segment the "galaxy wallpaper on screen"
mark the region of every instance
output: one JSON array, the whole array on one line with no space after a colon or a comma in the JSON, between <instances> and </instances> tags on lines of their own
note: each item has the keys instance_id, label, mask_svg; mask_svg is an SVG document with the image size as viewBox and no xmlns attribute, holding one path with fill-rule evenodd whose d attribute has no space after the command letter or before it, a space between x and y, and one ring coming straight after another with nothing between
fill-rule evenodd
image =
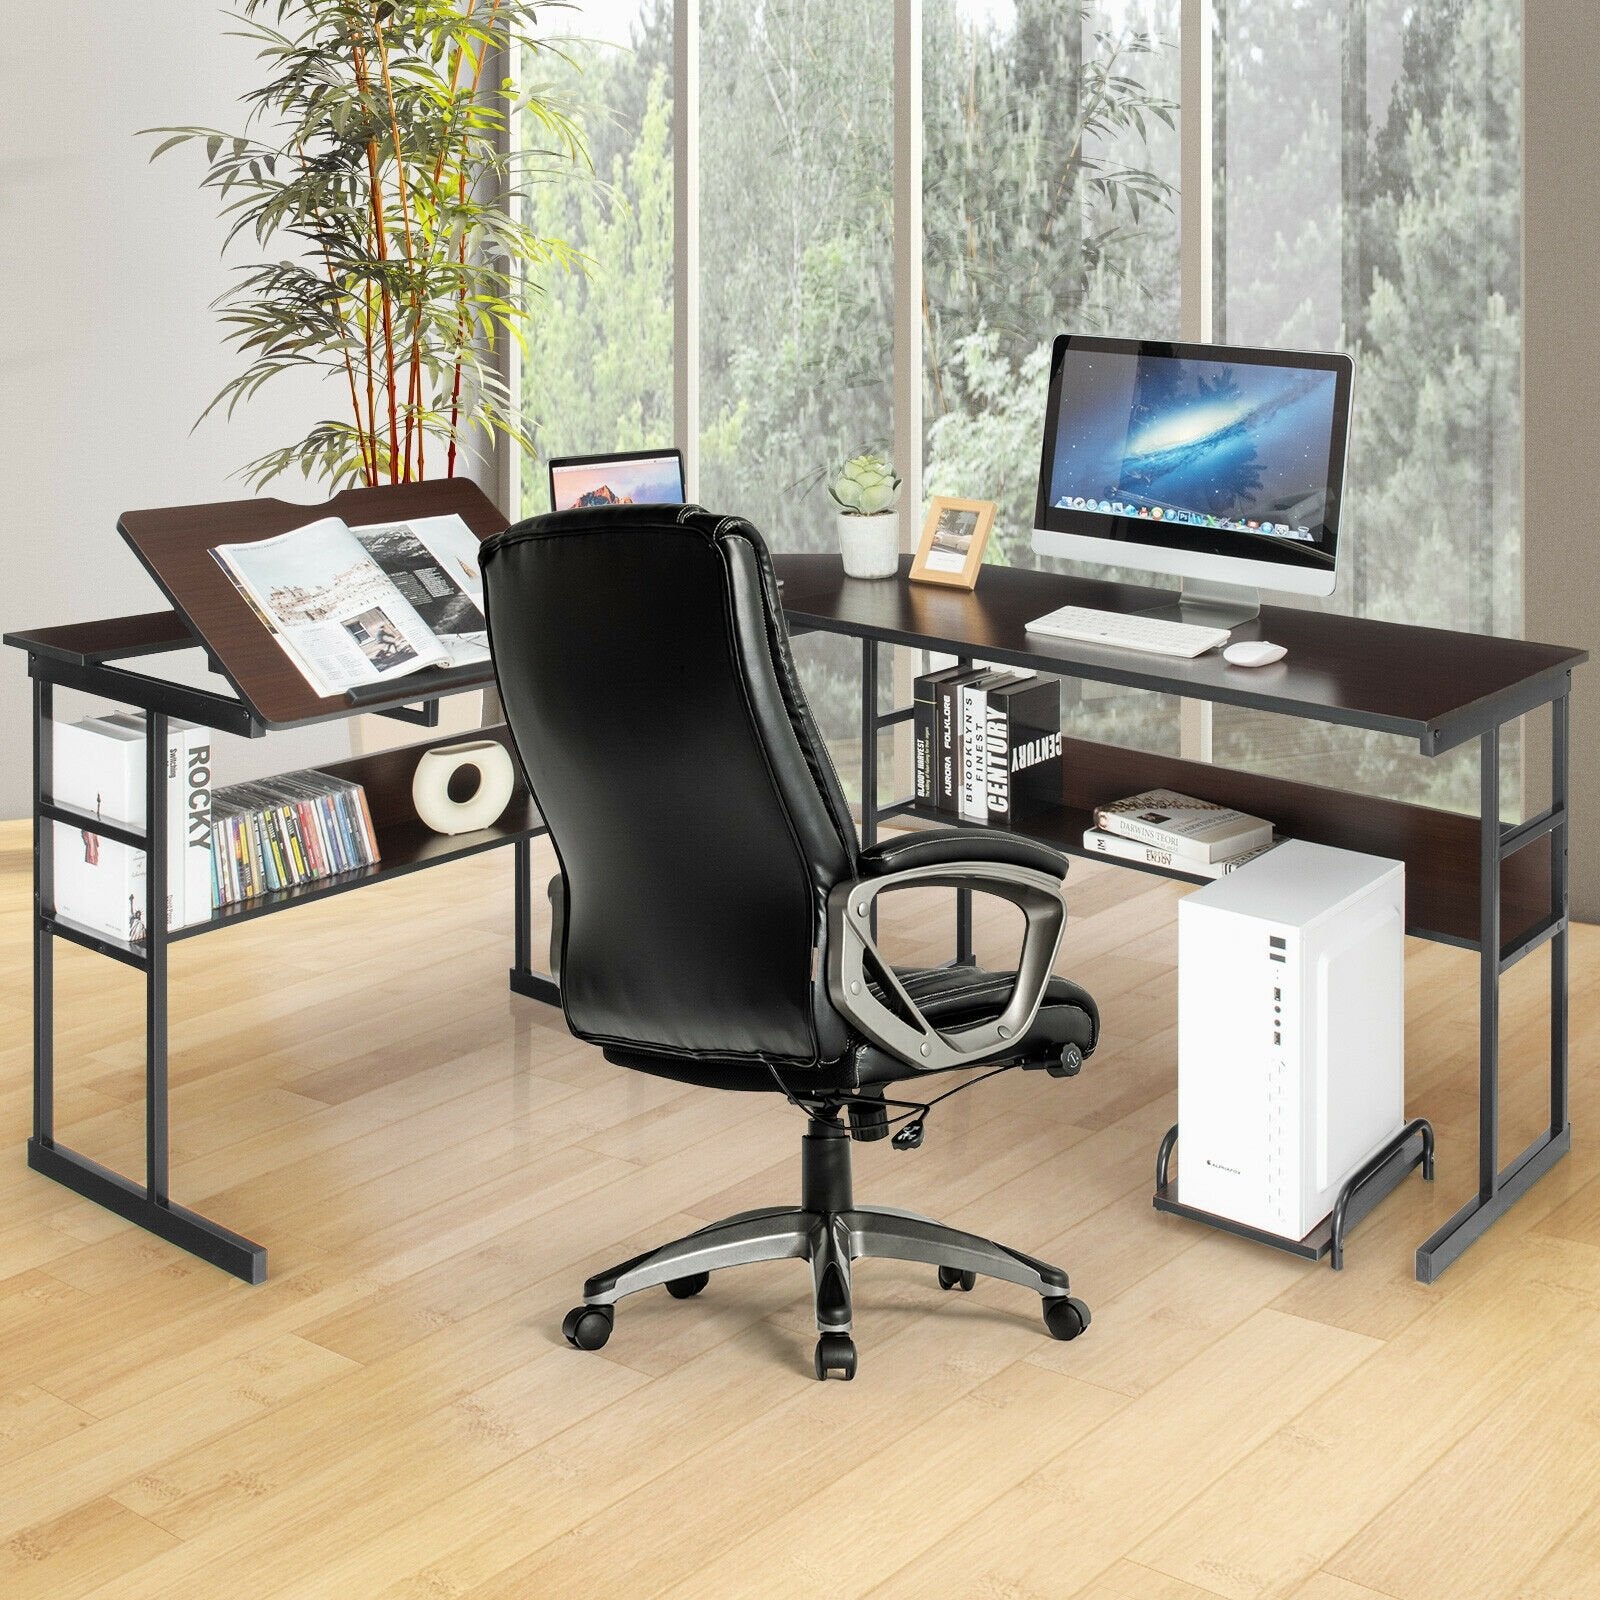
<instances>
[{"instance_id":1,"label":"galaxy wallpaper on screen","mask_svg":"<svg viewBox=\"0 0 1600 1600\"><path fill-rule=\"evenodd\" d=\"M1051 494L1052 506L1247 528L1301 540L1316 539L1325 519L1336 374L1256 365L1068 350L1065 356Z\"/></svg>"}]
</instances>

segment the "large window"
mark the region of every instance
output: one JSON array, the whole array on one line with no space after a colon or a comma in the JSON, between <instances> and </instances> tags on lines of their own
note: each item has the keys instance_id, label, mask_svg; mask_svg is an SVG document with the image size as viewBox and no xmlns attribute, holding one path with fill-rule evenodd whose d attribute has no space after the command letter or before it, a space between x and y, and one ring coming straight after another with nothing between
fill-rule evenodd
<instances>
[{"instance_id":1,"label":"large window","mask_svg":"<svg viewBox=\"0 0 1600 1600\"><path fill-rule=\"evenodd\" d=\"M549 509L544 465L551 456L622 450L670 442L673 437L673 269L672 0L589 0L573 11L551 11L548 32L560 32L563 60L546 51L523 62L524 85L575 106L588 139L594 181L576 181L560 161L520 173L521 203L541 235L565 240L586 258L585 271L544 270L519 365L525 413L534 423L538 457L520 464L520 512L525 515ZM548 142L537 125L523 128L520 146L536 151Z\"/></svg>"},{"instance_id":2,"label":"large window","mask_svg":"<svg viewBox=\"0 0 1600 1600\"><path fill-rule=\"evenodd\" d=\"M553 275L523 363L524 392L545 452L626 448L683 434L673 411L673 362L696 364L701 500L751 517L779 550L826 550L834 538L823 474L847 454L893 441L896 286L895 161L921 161L923 229L919 299L923 491L996 500L1000 508L989 560L1033 565L1030 538L1047 347L1062 329L1173 337L1199 323L1193 245L1200 229L1212 240L1212 335L1218 341L1352 351L1357 362L1340 587L1329 609L1504 634L1520 630L1520 0L1215 0L1209 9L1167 0L921 0L921 125L896 125L893 0L612 0L549 14L582 36L560 88L586 103L598 183L530 183L540 231L569 239L590 258L587 275ZM1465 808L1475 799L1473 756L1427 762L1397 739L1217 707L1214 758L1308 780ZM674 297L685 289L673 252L673 19L696 22L699 257L692 270L699 334L696 349L673 351ZM1176 702L1089 686L1067 706L1068 727L1084 736L1176 752L1182 743ZM1184 24L1210 10L1212 25L1212 192L1178 201L1180 137L1202 113L1179 105ZM842 747L856 735L855 652L841 641L799 641L802 671L828 737ZM1506 787L1516 794L1520 748L1505 740ZM543 507L542 476L526 474L525 510Z\"/></svg>"},{"instance_id":3,"label":"large window","mask_svg":"<svg viewBox=\"0 0 1600 1600\"><path fill-rule=\"evenodd\" d=\"M1048 357L1056 333L1100 331L1177 338L1179 331L1177 0L1105 0L1083 7L1046 0L926 0L923 44L923 342L926 491L996 501L1000 506L986 560L1035 566L1031 545ZM1078 736L1178 753L1181 711L1176 699L1068 680L1062 686L1066 728Z\"/></svg>"},{"instance_id":4,"label":"large window","mask_svg":"<svg viewBox=\"0 0 1600 1600\"><path fill-rule=\"evenodd\" d=\"M1351 351L1356 367L1339 583L1326 609L1462 630L1514 634L1521 630L1520 163L1521 0L1340 0L1225 0L1219 5L1215 81L1216 159L1215 336L1228 342ZM1476 806L1476 759L1470 750L1430 761L1396 738L1218 707L1214 751L1219 762L1470 810ZM1504 740L1503 792L1518 793L1520 743Z\"/></svg>"},{"instance_id":5,"label":"large window","mask_svg":"<svg viewBox=\"0 0 1600 1600\"><path fill-rule=\"evenodd\" d=\"M837 549L833 509L824 481L844 460L869 448L889 452L892 446L892 0L700 0L700 497L707 506L746 515L779 551ZM847 786L855 783L859 765L858 649L836 635L797 639L796 658L820 729L833 748Z\"/></svg>"}]
</instances>

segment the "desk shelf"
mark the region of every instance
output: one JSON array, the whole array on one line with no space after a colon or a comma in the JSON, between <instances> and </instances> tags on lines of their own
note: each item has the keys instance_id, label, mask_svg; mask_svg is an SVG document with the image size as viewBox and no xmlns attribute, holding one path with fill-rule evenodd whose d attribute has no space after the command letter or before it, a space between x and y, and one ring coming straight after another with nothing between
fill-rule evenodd
<instances>
[{"instance_id":1,"label":"desk shelf","mask_svg":"<svg viewBox=\"0 0 1600 1600\"><path fill-rule=\"evenodd\" d=\"M88 828L145 852L148 884L164 882L169 844L165 831L117 828L55 803L52 796L54 692L62 687L144 710L149 717L144 776L148 815L164 817L167 781L163 752L168 717L246 738L365 712L436 726L438 697L493 683L491 672L403 677L386 696L356 705L343 696L318 698L208 554L221 541L262 539L335 513L355 524L457 513L481 539L505 528L505 519L477 487L464 478L345 491L322 506L260 500L125 513L118 526L174 609L6 634L3 643L26 651L33 685L34 861L34 1105L28 1160L32 1169L243 1280L259 1284L267 1274L265 1247L173 1202L169 1191L168 958L172 943L506 844L514 854L514 959L509 975L511 992L559 1004L557 985L532 967L531 839L546 831L526 789L520 787L494 826L456 837L433 834L416 817L410 790L418 759L445 738L323 767L363 787L381 857L376 864L218 909L206 921L173 931L166 927L162 895L152 896L148 937L137 943L108 939L58 916L53 907L53 824ZM55 1133L54 945L60 939L139 970L145 987L145 1174L142 1183L116 1173L58 1142ZM123 663L198 648L231 693L136 669ZM473 733L509 743L504 727Z\"/></svg>"},{"instance_id":2,"label":"desk shelf","mask_svg":"<svg viewBox=\"0 0 1600 1600\"><path fill-rule=\"evenodd\" d=\"M1061 805L1022 817L1014 830L1075 856L1104 861L1188 882L1204 883L1206 878L1140 862L1108 857L1083 846L1083 833L1094 826L1094 808L1149 788L1165 787L1268 818L1283 836L1404 860L1407 871L1407 931L1415 936L1476 950L1479 942L1479 831L1478 818L1068 737L1063 741ZM1545 836L1508 858L1501 868L1502 955L1512 955L1548 921L1551 901L1549 844ZM975 826L918 801L903 814L949 825Z\"/></svg>"},{"instance_id":3,"label":"desk shelf","mask_svg":"<svg viewBox=\"0 0 1600 1600\"><path fill-rule=\"evenodd\" d=\"M1270 819L1283 836L1405 861L1408 933L1478 952L1478 1135L1476 1194L1416 1250L1417 1278L1430 1284L1570 1149L1568 943L1571 689L1586 651L1525 640L1500 639L1268 604L1234 638L1267 638L1287 646L1287 658L1259 672L1236 668L1215 652L1179 660L1028 633L1028 622L1064 604L1136 614L1168 598L1155 591L1054 573L986 566L970 593L906 582L907 557L897 583L846 578L836 556L795 555L776 558L791 630L834 633L861 641L861 835L870 846L881 823L913 818L950 825L959 819L914 802L879 804L879 735L903 714L882 710L882 652L894 646L1221 704L1413 737L1428 758L1476 741L1480 776L1477 814L1464 815L1082 740L1066 740L1060 801L1013 827L1070 855L1110 860L1082 846L1095 806L1153 787L1169 787ZM1549 945L1550 1103L1546 1131L1508 1165L1499 1152L1500 977L1512 964ZM1500 822L1500 739L1509 724L1549 707L1550 808L1518 826ZM971 893L955 896L955 960L972 960ZM1118 865L1198 884L1203 878L1118 858Z\"/></svg>"},{"instance_id":4,"label":"desk shelf","mask_svg":"<svg viewBox=\"0 0 1600 1600\"><path fill-rule=\"evenodd\" d=\"M169 942L187 939L288 908L543 834L546 829L526 790L520 784L503 814L492 826L471 833L447 836L432 832L416 816L411 796L412 778L419 759L426 750L462 741L458 734L342 762L321 764L316 770L360 784L364 790L380 852L379 862L287 889L273 891L215 910L209 920L170 932ZM501 725L472 732L471 739L494 739L509 748L509 731Z\"/></svg>"}]
</instances>

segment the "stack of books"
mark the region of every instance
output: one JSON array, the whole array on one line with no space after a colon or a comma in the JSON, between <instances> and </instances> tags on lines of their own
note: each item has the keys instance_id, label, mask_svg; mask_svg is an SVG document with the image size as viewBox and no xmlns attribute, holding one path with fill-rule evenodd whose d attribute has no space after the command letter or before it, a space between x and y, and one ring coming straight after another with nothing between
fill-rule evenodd
<instances>
[{"instance_id":1,"label":"stack of books","mask_svg":"<svg viewBox=\"0 0 1600 1600\"><path fill-rule=\"evenodd\" d=\"M274 891L291 888L376 864L380 855L363 787L312 768L216 790L212 800L212 835L215 869L213 889L218 907L237 904Z\"/></svg>"},{"instance_id":2,"label":"stack of books","mask_svg":"<svg viewBox=\"0 0 1600 1600\"><path fill-rule=\"evenodd\" d=\"M1088 850L1116 858L1140 862L1208 878L1220 878L1270 850L1276 842L1270 822L1211 802L1163 789L1143 792L1095 809L1095 826L1085 831L1083 843Z\"/></svg>"},{"instance_id":3,"label":"stack of books","mask_svg":"<svg viewBox=\"0 0 1600 1600\"><path fill-rule=\"evenodd\" d=\"M52 748L52 800L87 816L137 831L146 831L146 725L144 712L121 712L54 725ZM53 893L55 914L78 927L125 942L138 943L147 938L146 861L144 850L104 837L92 827L55 822L53 832ZM167 721L166 776L167 883L165 888L166 926L174 931L210 917L212 864L210 731L171 717Z\"/></svg>"},{"instance_id":4,"label":"stack of books","mask_svg":"<svg viewBox=\"0 0 1600 1600\"><path fill-rule=\"evenodd\" d=\"M1008 825L1034 812L1060 803L1062 747L1058 682L1025 672L954 666L919 677L914 684L914 763L916 800L968 822Z\"/></svg>"}]
</instances>

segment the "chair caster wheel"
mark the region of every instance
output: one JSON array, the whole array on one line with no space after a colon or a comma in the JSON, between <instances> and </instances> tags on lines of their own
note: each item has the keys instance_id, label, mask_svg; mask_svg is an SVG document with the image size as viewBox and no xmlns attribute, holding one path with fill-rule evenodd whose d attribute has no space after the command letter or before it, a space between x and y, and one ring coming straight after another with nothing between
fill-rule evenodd
<instances>
[{"instance_id":1,"label":"chair caster wheel","mask_svg":"<svg viewBox=\"0 0 1600 1600\"><path fill-rule=\"evenodd\" d=\"M1070 1295L1048 1299L1044 1305L1044 1318L1049 1335L1057 1340L1070 1341L1084 1332L1090 1324L1091 1318L1089 1307L1082 1301Z\"/></svg>"},{"instance_id":2,"label":"chair caster wheel","mask_svg":"<svg viewBox=\"0 0 1600 1600\"><path fill-rule=\"evenodd\" d=\"M959 1289L964 1292L974 1289L977 1275L974 1271L941 1266L938 1269L938 1282L942 1290Z\"/></svg>"},{"instance_id":3,"label":"chair caster wheel","mask_svg":"<svg viewBox=\"0 0 1600 1600\"><path fill-rule=\"evenodd\" d=\"M848 1335L836 1334L825 1334L818 1340L814 1359L815 1375L820 1380L825 1380L831 1372L837 1372L841 1378L847 1381L853 1379L856 1371L856 1351L853 1341Z\"/></svg>"},{"instance_id":4,"label":"chair caster wheel","mask_svg":"<svg viewBox=\"0 0 1600 1600\"><path fill-rule=\"evenodd\" d=\"M668 1293L675 1299L688 1299L698 1294L708 1285L710 1275L707 1271L668 1281L665 1285Z\"/></svg>"},{"instance_id":5,"label":"chair caster wheel","mask_svg":"<svg viewBox=\"0 0 1600 1600\"><path fill-rule=\"evenodd\" d=\"M562 1330L567 1342L577 1349L589 1351L599 1350L607 1343L613 1328L614 1312L610 1306L581 1305L570 1310L563 1322Z\"/></svg>"}]
</instances>

